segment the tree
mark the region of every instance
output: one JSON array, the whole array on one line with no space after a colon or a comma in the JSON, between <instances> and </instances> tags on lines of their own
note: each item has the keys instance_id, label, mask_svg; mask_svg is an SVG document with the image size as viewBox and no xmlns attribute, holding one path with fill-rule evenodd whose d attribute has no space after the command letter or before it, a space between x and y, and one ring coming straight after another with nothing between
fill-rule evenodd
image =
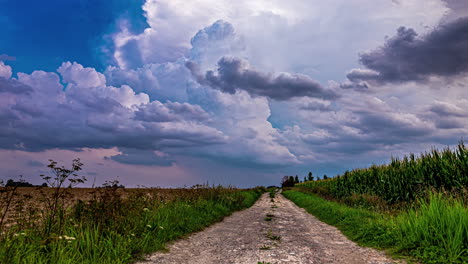
<instances>
[{"instance_id":1,"label":"tree","mask_svg":"<svg viewBox=\"0 0 468 264\"><path fill-rule=\"evenodd\" d=\"M307 180L308 179L304 176L303 182L306 182Z\"/></svg>"},{"instance_id":2,"label":"tree","mask_svg":"<svg viewBox=\"0 0 468 264\"><path fill-rule=\"evenodd\" d=\"M293 187L294 185L294 178L291 176L284 176L281 183L282 187ZM292 177L292 181L291 179Z\"/></svg>"},{"instance_id":3,"label":"tree","mask_svg":"<svg viewBox=\"0 0 468 264\"><path fill-rule=\"evenodd\" d=\"M328 177L325 173L323 177L324 180L328 179Z\"/></svg>"},{"instance_id":4,"label":"tree","mask_svg":"<svg viewBox=\"0 0 468 264\"><path fill-rule=\"evenodd\" d=\"M309 172L308 175L308 181L313 181L314 180L312 172Z\"/></svg>"},{"instance_id":5,"label":"tree","mask_svg":"<svg viewBox=\"0 0 468 264\"><path fill-rule=\"evenodd\" d=\"M294 179L294 183L299 183L299 179L297 174Z\"/></svg>"}]
</instances>

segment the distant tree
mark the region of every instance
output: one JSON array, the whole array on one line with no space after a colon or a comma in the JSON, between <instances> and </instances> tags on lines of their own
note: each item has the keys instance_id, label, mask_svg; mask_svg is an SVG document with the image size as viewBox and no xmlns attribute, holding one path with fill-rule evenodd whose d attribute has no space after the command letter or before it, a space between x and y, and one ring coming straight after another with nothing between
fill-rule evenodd
<instances>
[{"instance_id":1,"label":"distant tree","mask_svg":"<svg viewBox=\"0 0 468 264\"><path fill-rule=\"evenodd\" d=\"M323 177L324 180L328 179L328 177L325 173Z\"/></svg>"},{"instance_id":2,"label":"distant tree","mask_svg":"<svg viewBox=\"0 0 468 264\"><path fill-rule=\"evenodd\" d=\"M314 180L312 172L309 172L308 175L308 181L313 181Z\"/></svg>"},{"instance_id":3,"label":"distant tree","mask_svg":"<svg viewBox=\"0 0 468 264\"><path fill-rule=\"evenodd\" d=\"M299 183L300 182L297 174L294 179L295 184L296 183Z\"/></svg>"},{"instance_id":4,"label":"distant tree","mask_svg":"<svg viewBox=\"0 0 468 264\"><path fill-rule=\"evenodd\" d=\"M6 184L5 187L34 187L34 185L22 179L16 181L12 179L8 179Z\"/></svg>"},{"instance_id":5,"label":"distant tree","mask_svg":"<svg viewBox=\"0 0 468 264\"><path fill-rule=\"evenodd\" d=\"M308 179L304 176L303 182L306 182L307 180Z\"/></svg>"},{"instance_id":6,"label":"distant tree","mask_svg":"<svg viewBox=\"0 0 468 264\"><path fill-rule=\"evenodd\" d=\"M284 176L282 179L281 186L284 187L293 187L294 185L294 178L291 176Z\"/></svg>"}]
</instances>

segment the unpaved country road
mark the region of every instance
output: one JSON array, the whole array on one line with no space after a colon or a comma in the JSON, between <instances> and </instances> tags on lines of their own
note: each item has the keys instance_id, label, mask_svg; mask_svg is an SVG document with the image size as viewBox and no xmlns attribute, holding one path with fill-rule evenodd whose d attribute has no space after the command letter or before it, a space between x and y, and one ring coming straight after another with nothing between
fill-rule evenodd
<instances>
[{"instance_id":1,"label":"unpaved country road","mask_svg":"<svg viewBox=\"0 0 468 264\"><path fill-rule=\"evenodd\" d=\"M242 263L255 264L259 262L280 263L328 263L351 264L378 263L397 263L376 250L361 247L349 240L337 229L320 221L278 193L273 203L267 192L251 208L238 212L224 219L223 221L168 246L169 252L158 252L147 257L146 261L139 262L140 264L159 263L198 263L202 264L219 263ZM265 220L267 214L274 215L271 221Z\"/></svg>"}]
</instances>

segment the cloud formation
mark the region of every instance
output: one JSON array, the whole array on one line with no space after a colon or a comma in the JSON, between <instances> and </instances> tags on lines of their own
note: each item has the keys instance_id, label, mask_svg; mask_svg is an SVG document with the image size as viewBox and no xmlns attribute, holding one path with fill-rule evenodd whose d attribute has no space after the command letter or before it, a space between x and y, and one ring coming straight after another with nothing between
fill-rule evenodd
<instances>
[{"instance_id":1,"label":"cloud formation","mask_svg":"<svg viewBox=\"0 0 468 264\"><path fill-rule=\"evenodd\" d=\"M205 146L224 142L225 138L222 132L205 124L210 117L201 107L187 103L150 101L148 95L141 93L137 94L127 84L120 87L107 86L105 76L91 68L86 68L76 63L64 62L58 71L66 85L65 90L56 73L37 71L30 74L18 73L18 79L0 77L2 86L0 92L3 99L0 108L0 118L4 125L0 129L0 149L18 149L30 151L37 151L56 148L66 149L95 148L127 148L160 150L174 147L178 148L182 147ZM118 156L117 160L130 160L127 156ZM27 87L22 92L18 87Z\"/></svg>"},{"instance_id":2,"label":"cloud formation","mask_svg":"<svg viewBox=\"0 0 468 264\"><path fill-rule=\"evenodd\" d=\"M442 24L429 33L419 37L413 28L399 27L396 35L388 39L383 46L370 52L361 54L360 59L361 64L368 68L364 70L358 69L353 70L347 74L348 79L355 82L360 81L394 82L417 81L427 80L430 76L437 76L450 77L468 72L468 53L466 52L468 45L468 17L464 17L448 23Z\"/></svg>"},{"instance_id":3,"label":"cloud formation","mask_svg":"<svg viewBox=\"0 0 468 264\"><path fill-rule=\"evenodd\" d=\"M189 61L186 65L200 84L209 86L224 92L232 94L239 90L244 90L254 96L264 96L276 100L287 100L297 97L309 97L325 99L334 99L339 96L331 90L325 88L316 81L305 75L301 74L281 73L276 75L259 71L251 67L247 61L242 59L230 57L223 57L218 62L216 72L209 70L203 75L194 63Z\"/></svg>"}]
</instances>

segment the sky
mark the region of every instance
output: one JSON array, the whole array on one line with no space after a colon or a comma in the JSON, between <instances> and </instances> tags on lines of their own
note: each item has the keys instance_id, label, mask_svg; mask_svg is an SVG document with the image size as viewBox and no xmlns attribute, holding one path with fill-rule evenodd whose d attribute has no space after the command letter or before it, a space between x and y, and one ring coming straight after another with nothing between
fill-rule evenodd
<instances>
[{"instance_id":1,"label":"sky","mask_svg":"<svg viewBox=\"0 0 468 264\"><path fill-rule=\"evenodd\" d=\"M283 175L297 175L301 178L310 171L317 176L334 176L348 170L388 162L391 158L454 145L468 137L468 3L464 0L292 0L288 1L272 0L114 0L46 0L0 0L0 179L21 177L33 183L42 183L39 174L48 174L47 163L52 159L67 167L75 157L85 163L80 174L88 179L87 186L117 179L128 187L150 186L180 187L203 183L248 187L259 185L278 185Z\"/></svg>"}]
</instances>

